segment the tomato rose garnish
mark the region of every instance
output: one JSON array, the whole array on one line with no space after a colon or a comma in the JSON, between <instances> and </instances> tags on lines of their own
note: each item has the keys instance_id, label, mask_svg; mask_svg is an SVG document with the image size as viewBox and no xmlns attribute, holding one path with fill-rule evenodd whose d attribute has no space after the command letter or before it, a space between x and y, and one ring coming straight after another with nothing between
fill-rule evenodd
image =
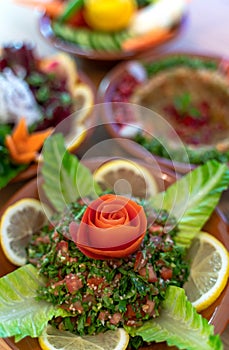
<instances>
[{"instance_id":1,"label":"tomato rose garnish","mask_svg":"<svg viewBox=\"0 0 229 350\"><path fill-rule=\"evenodd\" d=\"M87 256L96 259L122 258L131 254L138 249L145 235L147 227L147 219L143 207L128 198L112 194L107 194L98 198L88 206L83 216L75 237L75 242L80 250Z\"/></svg>"}]
</instances>

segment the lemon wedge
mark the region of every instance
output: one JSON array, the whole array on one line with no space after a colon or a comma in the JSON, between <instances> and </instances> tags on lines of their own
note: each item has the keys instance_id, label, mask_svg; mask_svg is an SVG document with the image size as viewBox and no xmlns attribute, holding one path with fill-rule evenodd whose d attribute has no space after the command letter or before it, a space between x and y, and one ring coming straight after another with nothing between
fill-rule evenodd
<instances>
[{"instance_id":1,"label":"lemon wedge","mask_svg":"<svg viewBox=\"0 0 229 350\"><path fill-rule=\"evenodd\" d=\"M91 114L94 102L94 98L93 93L90 87L83 83L79 83L73 88L72 95L74 99L74 105L75 111L72 115L68 120L71 124L70 131L65 136L65 143L68 150L72 152L79 147L86 137L89 125L88 118L91 118Z\"/></svg>"},{"instance_id":2,"label":"lemon wedge","mask_svg":"<svg viewBox=\"0 0 229 350\"><path fill-rule=\"evenodd\" d=\"M188 281L185 283L184 288L189 299L198 311L202 311L212 304L219 296L225 287L228 281L229 271L229 256L228 252L221 242L211 235L205 232L201 232L194 240L189 250L187 258L191 261L191 266L190 275Z\"/></svg>"},{"instance_id":3,"label":"lemon wedge","mask_svg":"<svg viewBox=\"0 0 229 350\"><path fill-rule=\"evenodd\" d=\"M100 185L103 190L109 189L113 190L117 194L123 195L127 195L131 194L132 196L142 198L149 197L155 195L158 191L158 186L156 181L154 177L147 168L143 166L138 163L128 160L122 159L116 159L107 162L103 164L95 171L93 175L96 182Z\"/></svg>"},{"instance_id":4,"label":"lemon wedge","mask_svg":"<svg viewBox=\"0 0 229 350\"><path fill-rule=\"evenodd\" d=\"M73 98L73 106L74 110L72 115L68 119L67 123L71 123L68 133L63 132L66 140L66 146L69 151L73 151L78 148L85 138L87 134L88 124L89 119L92 109L94 102L94 93L92 88L86 83L80 81L80 77L78 73L77 66L75 60L69 55L61 52L47 58L43 58L39 63L39 66L42 71L48 74L54 72L61 78L65 77L68 90ZM65 129L66 129L66 125L64 125L59 127ZM58 129L61 133L63 131Z\"/></svg>"},{"instance_id":5,"label":"lemon wedge","mask_svg":"<svg viewBox=\"0 0 229 350\"><path fill-rule=\"evenodd\" d=\"M94 336L89 335L80 337L69 332L65 331L61 331L49 325L48 325L41 336L39 338L39 343L42 349L43 350L124 350L127 348L129 341L129 336L127 332L122 328L118 328L113 331L107 331Z\"/></svg>"},{"instance_id":6,"label":"lemon wedge","mask_svg":"<svg viewBox=\"0 0 229 350\"><path fill-rule=\"evenodd\" d=\"M2 248L4 253L11 263L18 266L23 266L26 262L26 251L25 249L33 233L37 232L48 222L48 218L45 213L51 214L51 210L45 205L35 199L25 198L8 207L3 214L1 219L0 232L0 236Z\"/></svg>"}]
</instances>

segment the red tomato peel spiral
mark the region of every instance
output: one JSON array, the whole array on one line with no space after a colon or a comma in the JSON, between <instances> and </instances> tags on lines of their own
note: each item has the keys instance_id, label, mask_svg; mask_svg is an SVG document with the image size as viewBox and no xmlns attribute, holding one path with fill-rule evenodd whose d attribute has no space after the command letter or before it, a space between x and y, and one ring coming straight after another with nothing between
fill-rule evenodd
<instances>
[{"instance_id":1,"label":"red tomato peel spiral","mask_svg":"<svg viewBox=\"0 0 229 350\"><path fill-rule=\"evenodd\" d=\"M128 198L111 194L107 194L98 198L88 206L83 216L75 237L75 242L80 250L87 256L91 258L98 259L120 258L125 257L135 252L139 247L145 235L147 227L147 219L143 207L132 200Z\"/></svg>"}]
</instances>

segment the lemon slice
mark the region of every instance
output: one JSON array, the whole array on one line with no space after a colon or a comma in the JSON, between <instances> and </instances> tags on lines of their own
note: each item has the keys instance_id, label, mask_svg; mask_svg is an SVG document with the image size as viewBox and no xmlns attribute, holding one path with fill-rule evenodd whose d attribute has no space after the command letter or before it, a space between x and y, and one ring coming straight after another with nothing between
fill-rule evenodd
<instances>
[{"instance_id":1,"label":"lemon slice","mask_svg":"<svg viewBox=\"0 0 229 350\"><path fill-rule=\"evenodd\" d=\"M78 122L81 123L85 122L88 115L91 112L94 101L94 96L91 88L86 84L82 83L78 83L74 88L72 92L72 95L74 99L74 106L76 111L80 111L82 113L78 113Z\"/></svg>"},{"instance_id":2,"label":"lemon slice","mask_svg":"<svg viewBox=\"0 0 229 350\"><path fill-rule=\"evenodd\" d=\"M187 296L194 306L196 307L197 311L202 311L214 302L220 295L227 283L229 274L229 256L228 252L221 242L217 240L214 236L204 232L201 232L194 240L189 250L187 258L191 260L191 267L189 279L184 286Z\"/></svg>"},{"instance_id":3,"label":"lemon slice","mask_svg":"<svg viewBox=\"0 0 229 350\"><path fill-rule=\"evenodd\" d=\"M48 219L45 212L51 214L51 210L46 206L35 199L25 198L8 207L4 213L1 219L0 234L2 249L9 261L18 266L23 266L26 262L26 253L25 249L27 245L32 234L42 228L48 221Z\"/></svg>"},{"instance_id":4,"label":"lemon slice","mask_svg":"<svg viewBox=\"0 0 229 350\"><path fill-rule=\"evenodd\" d=\"M74 103L74 108L75 114L74 112L69 120L67 121L71 123L70 130L67 134L63 131L66 141L66 146L69 151L74 151L82 143L86 136L86 132L88 127L88 116L90 116L94 102L94 93L91 87L87 83L80 82L76 63L73 58L69 55L64 53L58 53L51 56L40 60L39 65L40 68L43 72L50 73L53 71L61 77L66 77L67 81L67 87L73 99ZM65 128L64 124L63 126L64 130Z\"/></svg>"},{"instance_id":5,"label":"lemon slice","mask_svg":"<svg viewBox=\"0 0 229 350\"><path fill-rule=\"evenodd\" d=\"M81 337L66 331L60 331L49 325L48 325L41 336L39 338L39 344L43 350L123 350L127 348L129 341L129 336L127 332L122 328L118 328L113 331L109 331L93 336L85 336Z\"/></svg>"},{"instance_id":6,"label":"lemon slice","mask_svg":"<svg viewBox=\"0 0 229 350\"><path fill-rule=\"evenodd\" d=\"M89 118L92 111L93 104L94 102L94 98L93 93L91 89L88 85L82 83L78 83L74 88L72 92L72 95L74 99L74 107L76 112L72 115L70 120L71 126L70 131L65 137L65 142L66 146L69 151L74 151L82 143L85 138L87 134L88 124L88 116Z\"/></svg>"},{"instance_id":7,"label":"lemon slice","mask_svg":"<svg viewBox=\"0 0 229 350\"><path fill-rule=\"evenodd\" d=\"M95 171L93 175L96 182L100 185L103 190L110 189L114 190L115 194L128 195L133 195L131 196L142 198L154 196L158 191L157 183L153 175L149 172L147 168L132 161L121 159L115 159L107 162L103 164Z\"/></svg>"}]
</instances>

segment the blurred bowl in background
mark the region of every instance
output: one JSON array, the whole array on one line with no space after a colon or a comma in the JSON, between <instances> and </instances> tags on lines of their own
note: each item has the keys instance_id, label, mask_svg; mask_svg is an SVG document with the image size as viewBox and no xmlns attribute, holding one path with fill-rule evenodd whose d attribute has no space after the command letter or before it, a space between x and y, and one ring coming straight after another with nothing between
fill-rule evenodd
<instances>
[{"instance_id":1,"label":"blurred bowl in background","mask_svg":"<svg viewBox=\"0 0 229 350\"><path fill-rule=\"evenodd\" d=\"M163 166L174 168L183 174L197 165L204 163L209 159L216 159L222 162L229 162L229 122L227 117L229 109L229 77L227 71L229 63L219 57L204 56L184 53L175 53L171 54L159 55L145 61L134 61L124 62L113 68L101 82L98 94L98 101L104 104L103 118L111 137L122 138L129 138L135 141L137 145L132 144L132 149L127 150L136 155L141 155L141 147L145 148L156 156ZM162 117L164 121L164 130L157 125ZM144 113L135 113L134 109L138 109L141 105ZM184 152L180 153L180 144L183 144ZM171 127L175 133L170 132Z\"/></svg>"},{"instance_id":2,"label":"blurred bowl in background","mask_svg":"<svg viewBox=\"0 0 229 350\"><path fill-rule=\"evenodd\" d=\"M126 50L121 49L120 45L121 45L125 38L125 34L120 33L116 34L103 33L95 34L87 30L83 31L80 29L69 27L65 29L63 35L61 27L58 23L54 31L51 18L44 14L39 21L39 28L43 37L54 46L54 48L81 58L98 61L118 61L123 60L136 59L141 56L149 55L158 48L175 39L185 29L187 18L187 14L184 15L179 22L173 24L166 36L162 36L161 39L144 47L138 49Z\"/></svg>"}]
</instances>

